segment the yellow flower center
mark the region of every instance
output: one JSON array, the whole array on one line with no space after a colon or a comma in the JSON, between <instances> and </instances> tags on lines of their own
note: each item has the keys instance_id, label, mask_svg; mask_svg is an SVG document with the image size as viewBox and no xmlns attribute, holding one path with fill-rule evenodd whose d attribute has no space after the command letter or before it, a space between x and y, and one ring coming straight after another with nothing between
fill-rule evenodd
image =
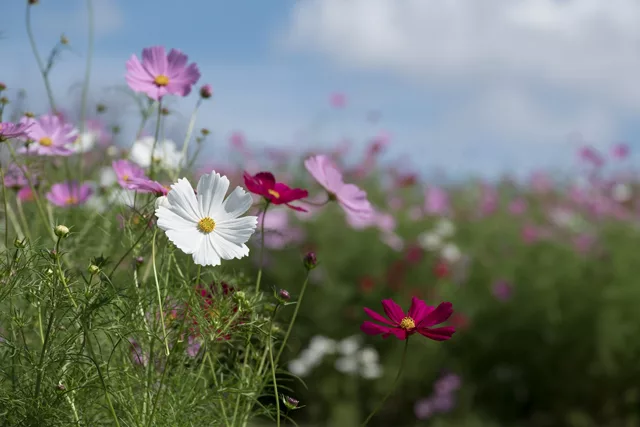
<instances>
[{"instance_id":1,"label":"yellow flower center","mask_svg":"<svg viewBox=\"0 0 640 427\"><path fill-rule=\"evenodd\" d=\"M39 140L39 144L43 146L48 147L52 145L53 143L52 139L48 137L44 137Z\"/></svg>"},{"instance_id":2,"label":"yellow flower center","mask_svg":"<svg viewBox=\"0 0 640 427\"><path fill-rule=\"evenodd\" d=\"M415 327L415 321L410 317L404 317L400 323L400 327L405 330L410 331L414 329Z\"/></svg>"},{"instance_id":3,"label":"yellow flower center","mask_svg":"<svg viewBox=\"0 0 640 427\"><path fill-rule=\"evenodd\" d=\"M65 200L65 203L68 205L73 205L78 203L78 201L77 197L71 196Z\"/></svg>"},{"instance_id":4,"label":"yellow flower center","mask_svg":"<svg viewBox=\"0 0 640 427\"><path fill-rule=\"evenodd\" d=\"M157 76L156 76L154 80L155 85L159 86L161 87L166 86L169 84L169 80L168 76L162 74Z\"/></svg>"},{"instance_id":5,"label":"yellow flower center","mask_svg":"<svg viewBox=\"0 0 640 427\"><path fill-rule=\"evenodd\" d=\"M122 180L126 182L129 181L129 176L126 174L125 173L122 177Z\"/></svg>"},{"instance_id":6,"label":"yellow flower center","mask_svg":"<svg viewBox=\"0 0 640 427\"><path fill-rule=\"evenodd\" d=\"M280 198L280 196L279 192L276 191L272 189L270 189L269 188L268 193L271 195L276 198Z\"/></svg>"},{"instance_id":7,"label":"yellow flower center","mask_svg":"<svg viewBox=\"0 0 640 427\"><path fill-rule=\"evenodd\" d=\"M211 233L214 229L216 225L215 221L211 218L209 217L205 217L198 222L197 226L200 231L206 234Z\"/></svg>"}]
</instances>

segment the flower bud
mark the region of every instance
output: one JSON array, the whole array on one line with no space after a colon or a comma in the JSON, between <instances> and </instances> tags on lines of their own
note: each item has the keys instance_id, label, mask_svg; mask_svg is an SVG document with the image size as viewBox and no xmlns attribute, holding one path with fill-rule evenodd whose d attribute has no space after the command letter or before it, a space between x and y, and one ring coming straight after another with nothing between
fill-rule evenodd
<instances>
[{"instance_id":1,"label":"flower bud","mask_svg":"<svg viewBox=\"0 0 640 427\"><path fill-rule=\"evenodd\" d=\"M285 302L289 301L291 297L289 292L288 291L284 289L280 289L277 294L277 299L281 301L281 302Z\"/></svg>"},{"instance_id":2,"label":"flower bud","mask_svg":"<svg viewBox=\"0 0 640 427\"><path fill-rule=\"evenodd\" d=\"M15 248L19 249L23 249L26 248L27 245L27 241L26 237L21 240L16 237L14 241L14 244Z\"/></svg>"},{"instance_id":3,"label":"flower bud","mask_svg":"<svg viewBox=\"0 0 640 427\"><path fill-rule=\"evenodd\" d=\"M208 135L210 134L210 130L206 128L202 128L201 130L201 134L204 136Z\"/></svg>"},{"instance_id":4,"label":"flower bud","mask_svg":"<svg viewBox=\"0 0 640 427\"><path fill-rule=\"evenodd\" d=\"M63 45L67 45L69 44L69 40L63 33L60 37L60 43Z\"/></svg>"},{"instance_id":5,"label":"flower bud","mask_svg":"<svg viewBox=\"0 0 640 427\"><path fill-rule=\"evenodd\" d=\"M288 409L292 410L297 408L299 404L298 400L292 397L288 396L283 396L283 400L285 405Z\"/></svg>"},{"instance_id":6,"label":"flower bud","mask_svg":"<svg viewBox=\"0 0 640 427\"><path fill-rule=\"evenodd\" d=\"M104 113L107 109L106 105L102 104L97 104L96 108L96 112L100 114L100 113Z\"/></svg>"},{"instance_id":7,"label":"flower bud","mask_svg":"<svg viewBox=\"0 0 640 427\"><path fill-rule=\"evenodd\" d=\"M317 265L317 260L316 256L314 252L308 252L305 256L303 260L304 265L307 270L309 271L314 269Z\"/></svg>"},{"instance_id":8,"label":"flower bud","mask_svg":"<svg viewBox=\"0 0 640 427\"><path fill-rule=\"evenodd\" d=\"M143 264L144 262L144 258L141 256L139 256L135 258L135 262L137 266L139 266Z\"/></svg>"},{"instance_id":9,"label":"flower bud","mask_svg":"<svg viewBox=\"0 0 640 427\"><path fill-rule=\"evenodd\" d=\"M2 91L6 89L6 84L2 82L0 82L0 91Z\"/></svg>"},{"instance_id":10,"label":"flower bud","mask_svg":"<svg viewBox=\"0 0 640 427\"><path fill-rule=\"evenodd\" d=\"M67 237L70 232L69 228L63 225L59 225L55 227L54 231L55 235L61 238L63 238Z\"/></svg>"},{"instance_id":11,"label":"flower bud","mask_svg":"<svg viewBox=\"0 0 640 427\"><path fill-rule=\"evenodd\" d=\"M206 84L200 88L200 95L203 99L207 99L211 98L212 94L212 89L211 85L207 84Z\"/></svg>"},{"instance_id":12,"label":"flower bud","mask_svg":"<svg viewBox=\"0 0 640 427\"><path fill-rule=\"evenodd\" d=\"M95 275L99 273L100 272L100 268L96 265L92 264L88 267L88 271L91 275Z\"/></svg>"},{"instance_id":13,"label":"flower bud","mask_svg":"<svg viewBox=\"0 0 640 427\"><path fill-rule=\"evenodd\" d=\"M35 116L36 115L32 112L26 111L25 113L24 111L24 116L28 118L34 118Z\"/></svg>"},{"instance_id":14,"label":"flower bud","mask_svg":"<svg viewBox=\"0 0 640 427\"><path fill-rule=\"evenodd\" d=\"M28 4L31 5L37 5L39 2L39 0L28 0Z\"/></svg>"},{"instance_id":15,"label":"flower bud","mask_svg":"<svg viewBox=\"0 0 640 427\"><path fill-rule=\"evenodd\" d=\"M168 116L170 114L170 110L168 108L164 107L161 110L161 114L165 116Z\"/></svg>"},{"instance_id":16,"label":"flower bud","mask_svg":"<svg viewBox=\"0 0 640 427\"><path fill-rule=\"evenodd\" d=\"M9 100L7 97L1 97L0 100L0 104L5 105L9 104L10 101Z\"/></svg>"}]
</instances>

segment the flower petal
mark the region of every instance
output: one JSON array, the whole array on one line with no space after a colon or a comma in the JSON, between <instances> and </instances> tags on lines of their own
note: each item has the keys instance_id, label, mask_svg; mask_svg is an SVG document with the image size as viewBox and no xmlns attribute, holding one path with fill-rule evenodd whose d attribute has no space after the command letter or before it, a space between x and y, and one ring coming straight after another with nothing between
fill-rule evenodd
<instances>
[{"instance_id":1,"label":"flower petal","mask_svg":"<svg viewBox=\"0 0 640 427\"><path fill-rule=\"evenodd\" d=\"M198 248L201 244L204 235L194 228L189 229L173 228L165 231L167 236L172 243L186 254L193 254L197 252Z\"/></svg>"},{"instance_id":2,"label":"flower petal","mask_svg":"<svg viewBox=\"0 0 640 427\"><path fill-rule=\"evenodd\" d=\"M381 315L374 311L366 307L363 308L366 314L374 320L389 325L394 325L389 320L385 318Z\"/></svg>"},{"instance_id":3,"label":"flower petal","mask_svg":"<svg viewBox=\"0 0 640 427\"><path fill-rule=\"evenodd\" d=\"M405 316L404 312L400 306L391 299L386 299L382 301L383 308L388 318L397 324L400 324L402 320Z\"/></svg>"},{"instance_id":4,"label":"flower petal","mask_svg":"<svg viewBox=\"0 0 640 427\"><path fill-rule=\"evenodd\" d=\"M439 304L437 308L433 310L424 317L417 325L418 328L425 328L445 322L452 314L453 312L452 304L449 302L444 302Z\"/></svg>"},{"instance_id":5,"label":"flower petal","mask_svg":"<svg viewBox=\"0 0 640 427\"><path fill-rule=\"evenodd\" d=\"M360 327L361 331L369 335L390 334L393 328L377 324L370 321L364 321Z\"/></svg>"},{"instance_id":6,"label":"flower petal","mask_svg":"<svg viewBox=\"0 0 640 427\"><path fill-rule=\"evenodd\" d=\"M220 212L224 198L229 188L229 181L226 176L222 176L214 171L209 174L206 174L201 177L198 183L197 190L197 197L200 213L204 216L212 217L215 220L217 220L218 212Z\"/></svg>"},{"instance_id":7,"label":"flower petal","mask_svg":"<svg viewBox=\"0 0 640 427\"><path fill-rule=\"evenodd\" d=\"M411 306L408 312L408 316L412 318L418 325L431 311L435 310L433 306L427 306L426 302L416 297L412 297L412 301Z\"/></svg>"},{"instance_id":8,"label":"flower petal","mask_svg":"<svg viewBox=\"0 0 640 427\"><path fill-rule=\"evenodd\" d=\"M239 245L227 240L218 233L211 233L209 240L211 243L212 247L222 259L228 260L236 258L238 259L247 256L249 253L249 249L246 245L242 244Z\"/></svg>"},{"instance_id":9,"label":"flower petal","mask_svg":"<svg viewBox=\"0 0 640 427\"><path fill-rule=\"evenodd\" d=\"M203 217L199 211L198 202L194 193L192 186L186 178L182 178L176 183L171 186L172 190L167 195L172 211L184 218L185 220L197 222Z\"/></svg>"},{"instance_id":10,"label":"flower petal","mask_svg":"<svg viewBox=\"0 0 640 427\"><path fill-rule=\"evenodd\" d=\"M223 238L237 245L246 243L255 231L257 224L257 217L253 216L249 216L245 217L225 220L217 223L214 233L219 235Z\"/></svg>"},{"instance_id":11,"label":"flower petal","mask_svg":"<svg viewBox=\"0 0 640 427\"><path fill-rule=\"evenodd\" d=\"M249 210L253 202L252 196L240 187L236 187L232 193L226 198L222 204L222 212L217 214L220 221L237 218Z\"/></svg>"},{"instance_id":12,"label":"flower petal","mask_svg":"<svg viewBox=\"0 0 640 427\"><path fill-rule=\"evenodd\" d=\"M220 265L221 261L219 254L212 245L210 235L206 236L201 233L199 233L202 237L202 238L197 249L193 254L193 259L196 264L204 266L215 266Z\"/></svg>"},{"instance_id":13,"label":"flower petal","mask_svg":"<svg viewBox=\"0 0 640 427\"><path fill-rule=\"evenodd\" d=\"M436 341L445 341L450 339L455 332L455 327L442 327L440 328L435 328L431 329L427 328L418 328L417 332L426 337Z\"/></svg>"}]
</instances>

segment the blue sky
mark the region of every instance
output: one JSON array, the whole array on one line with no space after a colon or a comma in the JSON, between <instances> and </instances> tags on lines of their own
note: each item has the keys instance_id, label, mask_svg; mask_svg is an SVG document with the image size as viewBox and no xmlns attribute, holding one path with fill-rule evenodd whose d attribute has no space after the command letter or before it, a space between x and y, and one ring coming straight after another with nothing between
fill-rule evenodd
<instances>
[{"instance_id":1,"label":"blue sky","mask_svg":"<svg viewBox=\"0 0 640 427\"><path fill-rule=\"evenodd\" d=\"M192 0L183 3L160 0L93 0L96 16L96 39L92 80L92 99L104 98L105 88L124 83L124 63L132 53L139 54L143 47L158 44L181 49L200 65L203 83L211 83L216 96L202 109L197 126L210 128L216 137L206 155L221 156L227 135L241 129L255 146L297 143L308 146L335 145L345 136L363 145L382 128L394 135L386 158L409 158L416 169L426 175L438 167L453 175L472 174L495 175L507 170L523 173L538 167L574 168L576 144L565 136L579 131L587 142L604 150L613 142L624 141L634 144L640 93L633 83L640 70L640 32L630 16L640 16L640 8L634 0L517 0L486 0L481 7L472 0L356 0L254 1ZM68 89L83 76L86 29L85 0L43 0L33 10L33 22L40 50L45 54L65 32L74 50L64 54L52 74L56 95L65 104L75 99ZM46 108L43 87L30 52L24 26L25 2L14 1L3 7L0 26L5 38L0 41L0 81L28 89L30 108L41 113ZM343 111L331 111L326 100L334 90L347 94L349 107ZM189 115L196 96L175 101L176 123ZM364 119L368 110L380 110L383 120L373 126ZM317 120L323 124L310 137L294 137ZM135 117L133 109L125 115Z\"/></svg>"}]
</instances>

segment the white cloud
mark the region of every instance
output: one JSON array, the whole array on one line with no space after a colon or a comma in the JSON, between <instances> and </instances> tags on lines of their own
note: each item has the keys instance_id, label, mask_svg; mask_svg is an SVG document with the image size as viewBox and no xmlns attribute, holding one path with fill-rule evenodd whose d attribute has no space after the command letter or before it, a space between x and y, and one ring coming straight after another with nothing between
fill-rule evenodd
<instances>
[{"instance_id":1,"label":"white cloud","mask_svg":"<svg viewBox=\"0 0 640 427\"><path fill-rule=\"evenodd\" d=\"M627 104L636 104L640 90L634 81L640 70L640 26L636 25L640 12L640 2L635 0L410 0L308 0L295 3L287 36L290 47L308 48L325 53L346 64L391 69L413 77L454 81L460 78L479 77L487 79L511 78L515 75L612 98Z\"/></svg>"}]
</instances>

